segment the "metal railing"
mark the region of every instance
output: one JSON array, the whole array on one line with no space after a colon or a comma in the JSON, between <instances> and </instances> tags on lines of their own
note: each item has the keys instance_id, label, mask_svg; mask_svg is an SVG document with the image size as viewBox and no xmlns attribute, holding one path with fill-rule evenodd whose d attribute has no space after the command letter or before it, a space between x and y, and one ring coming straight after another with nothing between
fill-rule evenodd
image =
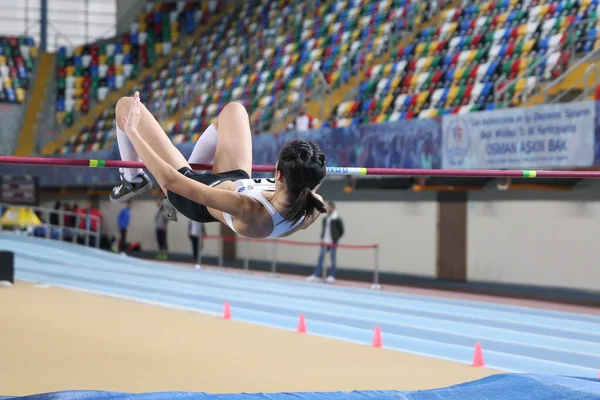
<instances>
[{"instance_id":1,"label":"metal railing","mask_svg":"<svg viewBox=\"0 0 600 400\"><path fill-rule=\"evenodd\" d=\"M8 225L14 229L16 227L21 229L26 228L45 227L43 237L50 240L54 236L61 241L69 239L73 243L77 243L78 238L82 237L84 246L90 246L91 239L93 238L93 247L99 248L100 244L101 230L101 218L94 215L83 215L79 213L57 209L46 208L33 206L20 206L4 203L0 203L0 209L5 210L10 208L21 209L28 209L41 216L41 224L20 224ZM65 217L73 217L73 226L65 226ZM58 224L51 224L51 216L55 214L58 218ZM82 222L89 219L89 223L85 224L86 228L83 229L79 228ZM95 221L97 231L92 230ZM56 230L56 235L53 234L53 230Z\"/></svg>"},{"instance_id":2,"label":"metal railing","mask_svg":"<svg viewBox=\"0 0 600 400\"><path fill-rule=\"evenodd\" d=\"M550 96L550 91L554 88L559 85L571 74L578 68L582 65L586 63L592 63L590 62L600 61L600 47L599 49L595 49L581 57L577 61L573 63L557 78L551 82L546 85L543 90L543 94L545 102L557 102L555 97L551 99ZM584 76L587 76L590 68L588 67L585 72ZM595 71L596 85L598 82L598 75ZM584 88L585 90L585 83L589 82L585 79ZM578 83L581 81L578 80L574 83ZM597 63L592 66L596 67Z\"/></svg>"},{"instance_id":3,"label":"metal railing","mask_svg":"<svg viewBox=\"0 0 600 400\"><path fill-rule=\"evenodd\" d=\"M297 246L317 248L320 249L326 245L321 242L308 242L283 239L255 239L238 236L230 236L202 235L202 240L216 240L220 244L217 257L217 266L220 268L225 268L225 262L223 254L223 247L225 242L234 242L243 244L243 250L244 256L240 258L243 263L243 269L245 273L250 273L250 249L253 244L262 244L270 247L269 256L268 256L270 263L269 276L276 276L278 273L278 265L284 262L279 257L280 253L279 248L282 246ZM379 245L375 244L361 245L337 244L332 244L326 246L340 249L373 251L373 263L372 267L373 271L371 289L377 290L381 289L380 278L380 260ZM205 243L198 248L198 257L195 261L198 265L202 265L203 257L209 256L203 253L206 247ZM322 264L322 279L327 278L327 268Z\"/></svg>"},{"instance_id":4,"label":"metal railing","mask_svg":"<svg viewBox=\"0 0 600 400\"><path fill-rule=\"evenodd\" d=\"M580 94L568 101L574 101L585 100L590 94L590 92L595 92L596 88L600 81L599 78L598 64L591 64L586 69L583 75L574 81L570 87L579 86L580 83L583 89ZM558 83L551 85L551 87L545 87L543 91L544 99L545 103L559 103L569 95L570 91L567 89L562 91L554 96L550 97L550 89L556 87Z\"/></svg>"}]
</instances>

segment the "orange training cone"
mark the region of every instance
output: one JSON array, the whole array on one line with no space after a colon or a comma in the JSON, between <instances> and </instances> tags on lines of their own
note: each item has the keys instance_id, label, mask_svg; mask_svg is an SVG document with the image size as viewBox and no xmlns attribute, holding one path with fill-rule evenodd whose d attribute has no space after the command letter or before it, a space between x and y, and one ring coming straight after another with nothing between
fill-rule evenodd
<instances>
[{"instance_id":1,"label":"orange training cone","mask_svg":"<svg viewBox=\"0 0 600 400\"><path fill-rule=\"evenodd\" d=\"M224 306L223 315L223 319L228 320L232 319L231 318L231 313L230 304L229 302L225 302Z\"/></svg>"},{"instance_id":2,"label":"orange training cone","mask_svg":"<svg viewBox=\"0 0 600 400\"><path fill-rule=\"evenodd\" d=\"M381 348L383 344L382 343L382 339L380 326L376 326L374 332L372 344L372 347L379 348Z\"/></svg>"},{"instance_id":3,"label":"orange training cone","mask_svg":"<svg viewBox=\"0 0 600 400\"><path fill-rule=\"evenodd\" d=\"M297 333L305 333L307 332L305 319L304 314L300 313L297 328Z\"/></svg>"},{"instance_id":4,"label":"orange training cone","mask_svg":"<svg viewBox=\"0 0 600 400\"><path fill-rule=\"evenodd\" d=\"M483 367L485 366L484 359L482 351L482 347L480 342L475 343L475 348L473 362L472 366L475 367Z\"/></svg>"}]
</instances>

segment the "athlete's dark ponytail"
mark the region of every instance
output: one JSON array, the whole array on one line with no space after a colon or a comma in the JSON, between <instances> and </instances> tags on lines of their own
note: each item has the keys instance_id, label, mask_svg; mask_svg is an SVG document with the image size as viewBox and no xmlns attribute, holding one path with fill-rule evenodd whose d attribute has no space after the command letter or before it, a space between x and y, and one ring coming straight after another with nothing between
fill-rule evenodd
<instances>
[{"instance_id":1,"label":"athlete's dark ponytail","mask_svg":"<svg viewBox=\"0 0 600 400\"><path fill-rule=\"evenodd\" d=\"M325 162L325 155L316 144L303 140L293 140L282 149L277 166L285 180L286 186L289 193L290 209L288 213L284 216L286 220L296 222L304 216L312 214L315 210L321 213L326 211L325 205L313 195L312 191L322 180L325 176L326 171Z\"/></svg>"}]
</instances>

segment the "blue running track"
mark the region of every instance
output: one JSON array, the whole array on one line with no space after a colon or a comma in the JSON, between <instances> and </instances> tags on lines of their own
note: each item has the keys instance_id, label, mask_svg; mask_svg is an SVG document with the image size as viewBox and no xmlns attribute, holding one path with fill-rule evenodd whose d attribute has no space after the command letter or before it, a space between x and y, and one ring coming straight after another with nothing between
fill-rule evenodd
<instances>
[{"instance_id":1,"label":"blue running track","mask_svg":"<svg viewBox=\"0 0 600 400\"><path fill-rule=\"evenodd\" d=\"M146 261L62 242L0 234L0 248L10 249L16 253L16 279L40 282L210 313L221 313L225 301L230 301L235 319L285 329L295 329L299 313L304 313L311 333L361 343L370 343L374 326L381 326L385 347L407 352L466 363L471 363L475 341L483 344L486 365L504 371L539 375L517 375L521 380L528 379L541 384L548 375L557 375L592 378L571 380L579 385L596 387L600 397L600 385L596 380L600 363L600 316L545 310L483 302L374 291L215 271L203 271ZM487 378L470 384L497 384L499 379L505 384L507 378ZM393 392L407 397L398 398L423 399L404 392ZM595 398L590 391L584 398ZM515 378L512 374L499 376Z\"/></svg>"}]
</instances>

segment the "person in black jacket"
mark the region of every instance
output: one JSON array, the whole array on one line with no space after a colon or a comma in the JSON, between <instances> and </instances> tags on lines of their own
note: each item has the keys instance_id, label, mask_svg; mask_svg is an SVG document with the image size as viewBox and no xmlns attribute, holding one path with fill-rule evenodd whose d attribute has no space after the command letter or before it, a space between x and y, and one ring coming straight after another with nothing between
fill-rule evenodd
<instances>
[{"instance_id":1,"label":"person in black jacket","mask_svg":"<svg viewBox=\"0 0 600 400\"><path fill-rule=\"evenodd\" d=\"M332 202L328 202L327 207L327 217L323 218L323 223L321 235L321 246L317 265L313 274L307 278L310 281L320 280L323 269L323 264L326 253L329 253L331 261L331 267L328 272L327 282L331 283L335 281L336 259L337 244L344 233L344 226L341 218L336 211L335 204Z\"/></svg>"}]
</instances>

